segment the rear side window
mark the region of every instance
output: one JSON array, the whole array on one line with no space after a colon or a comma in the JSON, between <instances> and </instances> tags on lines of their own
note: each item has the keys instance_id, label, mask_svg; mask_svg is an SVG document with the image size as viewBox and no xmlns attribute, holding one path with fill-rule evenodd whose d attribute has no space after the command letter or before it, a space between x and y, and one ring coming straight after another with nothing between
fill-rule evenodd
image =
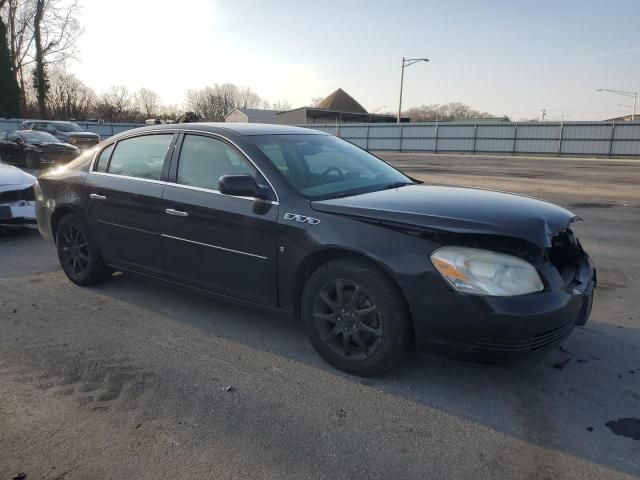
<instances>
[{"instance_id":1,"label":"rear side window","mask_svg":"<svg viewBox=\"0 0 640 480\"><path fill-rule=\"evenodd\" d=\"M101 151L98 157L95 169L95 171L102 172L106 172L109 160L112 152L114 148L115 144L112 144Z\"/></svg>"},{"instance_id":2,"label":"rear side window","mask_svg":"<svg viewBox=\"0 0 640 480\"><path fill-rule=\"evenodd\" d=\"M108 167L108 173L147 179L159 180L165 158L174 134L155 134L127 139L117 142Z\"/></svg>"},{"instance_id":3,"label":"rear side window","mask_svg":"<svg viewBox=\"0 0 640 480\"><path fill-rule=\"evenodd\" d=\"M243 174L250 174L259 182L255 169L249 162L230 146L219 140L204 136L192 135L186 135L182 145L178 167L178 175L177 182L184 185L194 186L218 191L218 182L220 177L224 175Z\"/></svg>"}]
</instances>

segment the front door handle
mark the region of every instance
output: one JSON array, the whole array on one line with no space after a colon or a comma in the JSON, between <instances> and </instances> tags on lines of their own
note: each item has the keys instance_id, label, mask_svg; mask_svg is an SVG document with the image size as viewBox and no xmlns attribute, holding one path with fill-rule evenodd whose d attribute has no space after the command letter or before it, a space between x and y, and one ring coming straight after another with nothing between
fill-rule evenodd
<instances>
[{"instance_id":1,"label":"front door handle","mask_svg":"<svg viewBox=\"0 0 640 480\"><path fill-rule=\"evenodd\" d=\"M106 200L107 197L105 196L93 193L89 195L91 199L100 200Z\"/></svg>"},{"instance_id":2,"label":"front door handle","mask_svg":"<svg viewBox=\"0 0 640 480\"><path fill-rule=\"evenodd\" d=\"M175 210L176 209L165 209L165 213L171 215L175 216L186 217L189 215L187 212Z\"/></svg>"}]
</instances>

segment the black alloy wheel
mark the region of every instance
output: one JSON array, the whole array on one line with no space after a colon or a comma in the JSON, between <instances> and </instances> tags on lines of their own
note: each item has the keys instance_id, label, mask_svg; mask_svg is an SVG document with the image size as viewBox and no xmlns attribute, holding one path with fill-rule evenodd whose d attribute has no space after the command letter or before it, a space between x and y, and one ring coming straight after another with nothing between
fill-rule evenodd
<instances>
[{"instance_id":1,"label":"black alloy wheel","mask_svg":"<svg viewBox=\"0 0 640 480\"><path fill-rule=\"evenodd\" d=\"M83 286L95 284L107 278L111 272L110 268L105 265L88 228L78 215L70 214L62 218L56 230L56 245L60 263L66 275L73 283Z\"/></svg>"},{"instance_id":2,"label":"black alloy wheel","mask_svg":"<svg viewBox=\"0 0 640 480\"><path fill-rule=\"evenodd\" d=\"M82 231L75 224L67 224L65 229L61 232L62 236L62 260L66 266L72 269L75 276L83 276L89 267L89 251L88 242Z\"/></svg>"},{"instance_id":3,"label":"black alloy wheel","mask_svg":"<svg viewBox=\"0 0 640 480\"><path fill-rule=\"evenodd\" d=\"M315 297L313 316L322 341L337 354L347 360L352 359L366 359L373 355L382 342L384 332L379 309L361 284L343 279L336 279L325 284Z\"/></svg>"},{"instance_id":4,"label":"black alloy wheel","mask_svg":"<svg viewBox=\"0 0 640 480\"><path fill-rule=\"evenodd\" d=\"M310 342L323 359L338 369L357 375L369 375L390 370L404 358L412 337L412 331L406 305L399 289L390 277L374 264L364 259L345 257L330 261L317 269L306 282L301 303L301 312Z\"/></svg>"},{"instance_id":5,"label":"black alloy wheel","mask_svg":"<svg viewBox=\"0 0 640 480\"><path fill-rule=\"evenodd\" d=\"M25 166L30 169L38 169L40 166L40 161L39 157L36 153L32 152L27 152L26 156L25 157Z\"/></svg>"}]
</instances>

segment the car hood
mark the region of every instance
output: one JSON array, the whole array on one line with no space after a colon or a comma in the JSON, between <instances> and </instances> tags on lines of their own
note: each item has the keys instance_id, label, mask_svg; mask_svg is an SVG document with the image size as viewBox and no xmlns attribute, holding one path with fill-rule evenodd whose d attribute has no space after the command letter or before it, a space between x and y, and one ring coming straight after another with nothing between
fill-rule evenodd
<instances>
[{"instance_id":1,"label":"car hood","mask_svg":"<svg viewBox=\"0 0 640 480\"><path fill-rule=\"evenodd\" d=\"M78 148L68 143L50 142L33 142L28 145L38 148L53 151L70 151L75 150Z\"/></svg>"},{"instance_id":2,"label":"car hood","mask_svg":"<svg viewBox=\"0 0 640 480\"><path fill-rule=\"evenodd\" d=\"M91 132L62 132L65 136L69 137L82 138L92 138L90 139L98 138L98 134Z\"/></svg>"},{"instance_id":3,"label":"car hood","mask_svg":"<svg viewBox=\"0 0 640 480\"><path fill-rule=\"evenodd\" d=\"M577 217L571 212L559 206L540 200L516 194L469 188L436 186L409 185L399 188L379 191L355 196L311 202L311 206L314 210L330 213L433 230L475 234L502 235L526 240L542 248L550 247L552 236L563 230Z\"/></svg>"},{"instance_id":4,"label":"car hood","mask_svg":"<svg viewBox=\"0 0 640 480\"><path fill-rule=\"evenodd\" d=\"M23 171L16 167L0 162L0 191L5 191L9 189L5 188L10 185L32 185L37 179L33 176Z\"/></svg>"}]
</instances>

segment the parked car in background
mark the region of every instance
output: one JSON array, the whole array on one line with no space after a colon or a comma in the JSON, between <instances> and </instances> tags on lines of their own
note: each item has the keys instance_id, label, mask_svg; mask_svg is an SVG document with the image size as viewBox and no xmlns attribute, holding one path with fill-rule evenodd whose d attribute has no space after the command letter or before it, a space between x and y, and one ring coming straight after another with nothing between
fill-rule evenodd
<instances>
[{"instance_id":1,"label":"parked car in background","mask_svg":"<svg viewBox=\"0 0 640 480\"><path fill-rule=\"evenodd\" d=\"M35 209L34 186L36 181L35 177L23 171L16 167L6 164L0 162L0 227L27 227L36 228Z\"/></svg>"},{"instance_id":2,"label":"parked car in background","mask_svg":"<svg viewBox=\"0 0 640 480\"><path fill-rule=\"evenodd\" d=\"M48 133L37 131L20 130L12 131L0 132L0 161L7 163L13 163L21 165L31 169L37 169L44 165L59 164L66 163L74 159L80 154L80 150L76 147L62 141Z\"/></svg>"},{"instance_id":3,"label":"parked car in background","mask_svg":"<svg viewBox=\"0 0 640 480\"><path fill-rule=\"evenodd\" d=\"M145 127L118 134L63 168L41 175L36 186L36 215L41 235L55 241L61 266L71 281L86 286L110 277L111 268L127 270L268 307L294 312L304 320L311 343L325 360L341 370L364 375L386 370L397 364L411 346L492 361L502 361L540 355L562 341L578 325L584 325L590 314L596 279L594 266L570 227L578 217L561 207L529 197L477 189L422 185L373 155L348 142L322 132L279 125L201 123Z\"/></svg>"},{"instance_id":4,"label":"parked car in background","mask_svg":"<svg viewBox=\"0 0 640 480\"><path fill-rule=\"evenodd\" d=\"M91 147L100 142L100 136L92 132L88 132L75 123L67 121L33 121L29 120L22 123L19 130L30 130L46 132L65 142L73 145L83 150Z\"/></svg>"}]
</instances>

